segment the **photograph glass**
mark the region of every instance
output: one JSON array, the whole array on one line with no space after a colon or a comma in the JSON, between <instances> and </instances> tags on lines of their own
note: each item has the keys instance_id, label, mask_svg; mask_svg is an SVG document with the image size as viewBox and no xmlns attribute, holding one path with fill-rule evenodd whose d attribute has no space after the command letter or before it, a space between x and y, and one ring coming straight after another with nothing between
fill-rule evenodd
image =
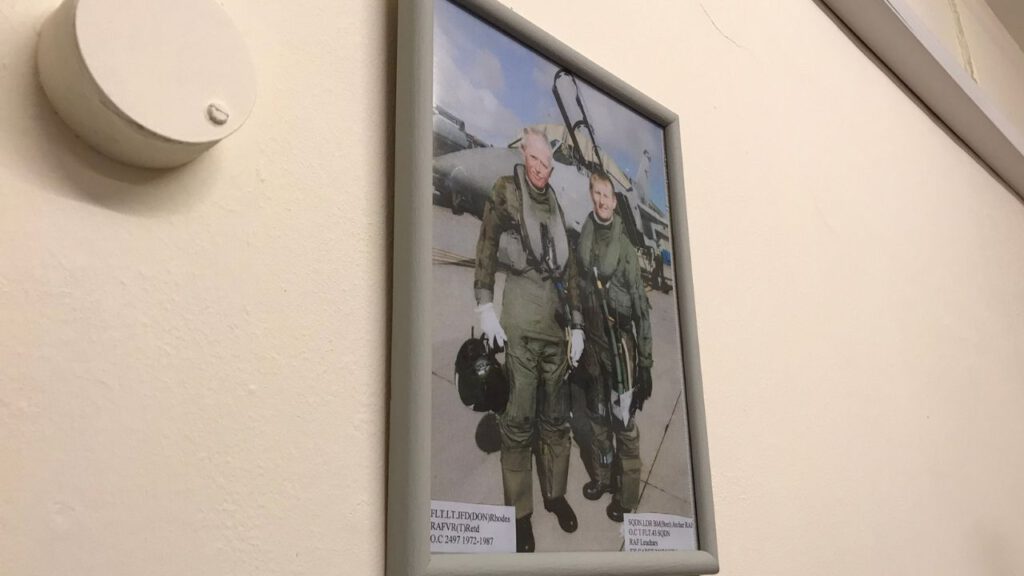
<instances>
[{"instance_id":1,"label":"photograph glass","mask_svg":"<svg viewBox=\"0 0 1024 576\"><path fill-rule=\"evenodd\" d=\"M664 128L449 0L436 0L434 7L431 391L430 548L433 553L481 553L694 550L698 547L673 244Z\"/></svg>"}]
</instances>

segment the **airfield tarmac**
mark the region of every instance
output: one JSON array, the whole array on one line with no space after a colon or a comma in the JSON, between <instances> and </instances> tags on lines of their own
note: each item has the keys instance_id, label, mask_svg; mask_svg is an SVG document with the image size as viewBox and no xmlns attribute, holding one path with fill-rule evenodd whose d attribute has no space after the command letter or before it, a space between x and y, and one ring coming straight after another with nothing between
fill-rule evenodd
<instances>
[{"instance_id":1,"label":"airfield tarmac","mask_svg":"<svg viewBox=\"0 0 1024 576\"><path fill-rule=\"evenodd\" d=\"M488 453L478 447L478 429L489 442L497 442L497 430L493 415L478 413L461 403L454 382L454 358L475 324L472 266L451 264L452 254L473 259L481 221L469 214L454 216L449 209L434 205L434 252L444 254L446 263L434 262L432 284L432 422L431 499L502 506L503 498L499 451ZM694 518L694 511L685 402L682 392L682 370L675 295L649 291L654 351L654 394L637 415L641 441L642 474L639 512L657 512ZM580 456L588 449L590 432L581 392L574 390L573 442L566 498L579 518L579 529L570 535L561 531L554 515L544 511L539 483L534 475L534 505L533 524L537 552L621 550L623 545L622 525L609 520L604 511L612 496L605 494L599 501L588 501L581 495L582 486L589 480L587 459ZM500 310L504 276L499 272L495 292L496 307Z\"/></svg>"}]
</instances>

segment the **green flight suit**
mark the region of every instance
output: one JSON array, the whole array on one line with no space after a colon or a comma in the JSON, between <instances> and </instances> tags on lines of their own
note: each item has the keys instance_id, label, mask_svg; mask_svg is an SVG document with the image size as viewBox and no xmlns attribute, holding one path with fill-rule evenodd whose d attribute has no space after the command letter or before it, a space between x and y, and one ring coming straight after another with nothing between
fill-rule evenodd
<instances>
[{"instance_id":1,"label":"green flight suit","mask_svg":"<svg viewBox=\"0 0 1024 576\"><path fill-rule=\"evenodd\" d=\"M593 435L593 468L597 481L610 486L613 455L617 453L622 469L622 479L615 496L623 508L634 510L639 502L641 462L639 450L639 431L635 418L630 417L626 426L610 414L610 393L615 373L610 345L594 276L595 267L605 290L609 312L625 342L627 353L639 367L651 367L653 363L649 305L635 248L623 233L621 220L616 214L610 224L598 223L592 212L584 224L578 244L581 272L581 298L586 338L583 363L591 379L586 393Z\"/></svg>"},{"instance_id":2,"label":"green flight suit","mask_svg":"<svg viewBox=\"0 0 1024 576\"><path fill-rule=\"evenodd\" d=\"M507 336L505 363L510 389L507 407L498 417L501 440L501 461L505 504L515 506L517 519L532 514L532 455L535 425L539 431L538 454L542 492L545 500L565 496L570 452L570 386L564 381L568 368L568 326L559 323L555 316L563 307L555 282L563 284L569 318L563 318L564 323L578 325L582 322L579 305L576 259L569 245L562 212L553 189L536 190L525 176L525 167L519 163L512 175L497 179L485 208L477 246L474 288L478 305L493 301L494 279L500 255L511 264L505 282L500 322Z\"/></svg>"}]
</instances>

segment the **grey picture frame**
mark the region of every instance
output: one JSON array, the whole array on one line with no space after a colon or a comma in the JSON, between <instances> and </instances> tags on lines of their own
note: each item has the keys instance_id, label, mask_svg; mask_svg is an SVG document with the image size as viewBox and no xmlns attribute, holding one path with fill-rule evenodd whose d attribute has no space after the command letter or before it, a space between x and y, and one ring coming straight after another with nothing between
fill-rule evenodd
<instances>
[{"instance_id":1,"label":"grey picture frame","mask_svg":"<svg viewBox=\"0 0 1024 576\"><path fill-rule=\"evenodd\" d=\"M431 554L429 545L431 406L429 383L431 372L431 300L429 295L432 234L431 197L421 191L432 183L433 0L399 0L396 99L394 236L393 286L386 573L390 576L457 575L669 575L717 573L719 568L689 244L678 115L633 88L501 4L491 0L452 0L463 8L565 68L663 127L665 133L669 198L671 203L675 283L681 333L684 376L698 543L698 550L669 552L579 552L524 554Z\"/></svg>"}]
</instances>

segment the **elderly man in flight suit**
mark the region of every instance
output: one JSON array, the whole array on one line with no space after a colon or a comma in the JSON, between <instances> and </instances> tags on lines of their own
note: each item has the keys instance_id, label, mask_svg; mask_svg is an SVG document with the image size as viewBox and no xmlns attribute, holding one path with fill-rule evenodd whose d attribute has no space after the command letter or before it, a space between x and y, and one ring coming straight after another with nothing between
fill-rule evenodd
<instances>
[{"instance_id":1,"label":"elderly man in flight suit","mask_svg":"<svg viewBox=\"0 0 1024 576\"><path fill-rule=\"evenodd\" d=\"M569 245L562 209L548 181L553 171L551 146L542 132L526 128L520 143L524 164L515 164L513 174L496 180L484 210L477 248L474 285L480 329L495 346L506 346L506 368L510 389L507 407L498 417L501 444L501 463L505 504L516 507L517 552L532 552L534 548L532 525L532 456L536 427L539 431L539 475L546 510L555 514L563 531L574 532L578 526L575 514L565 498L570 450L570 389L565 377L571 363L574 367L582 354L584 341L579 304L576 259ZM500 322L493 307L493 292L499 249L511 265L505 281Z\"/></svg>"},{"instance_id":2,"label":"elderly man in flight suit","mask_svg":"<svg viewBox=\"0 0 1024 576\"><path fill-rule=\"evenodd\" d=\"M594 209L583 225L577 247L581 269L581 298L587 345L583 360L589 379L587 394L593 437L593 462L594 478L583 487L583 495L590 500L597 500L606 492L615 492L605 512L612 521L622 522L624 513L634 510L639 502L641 461L639 451L639 432L634 416L651 394L652 341L648 302L636 250L624 232L622 220L615 213L617 202L610 177L601 172L595 172L590 179L590 194ZM611 465L616 454L621 465L622 476L617 488L613 487ZM610 342L612 335L619 342Z\"/></svg>"}]
</instances>

